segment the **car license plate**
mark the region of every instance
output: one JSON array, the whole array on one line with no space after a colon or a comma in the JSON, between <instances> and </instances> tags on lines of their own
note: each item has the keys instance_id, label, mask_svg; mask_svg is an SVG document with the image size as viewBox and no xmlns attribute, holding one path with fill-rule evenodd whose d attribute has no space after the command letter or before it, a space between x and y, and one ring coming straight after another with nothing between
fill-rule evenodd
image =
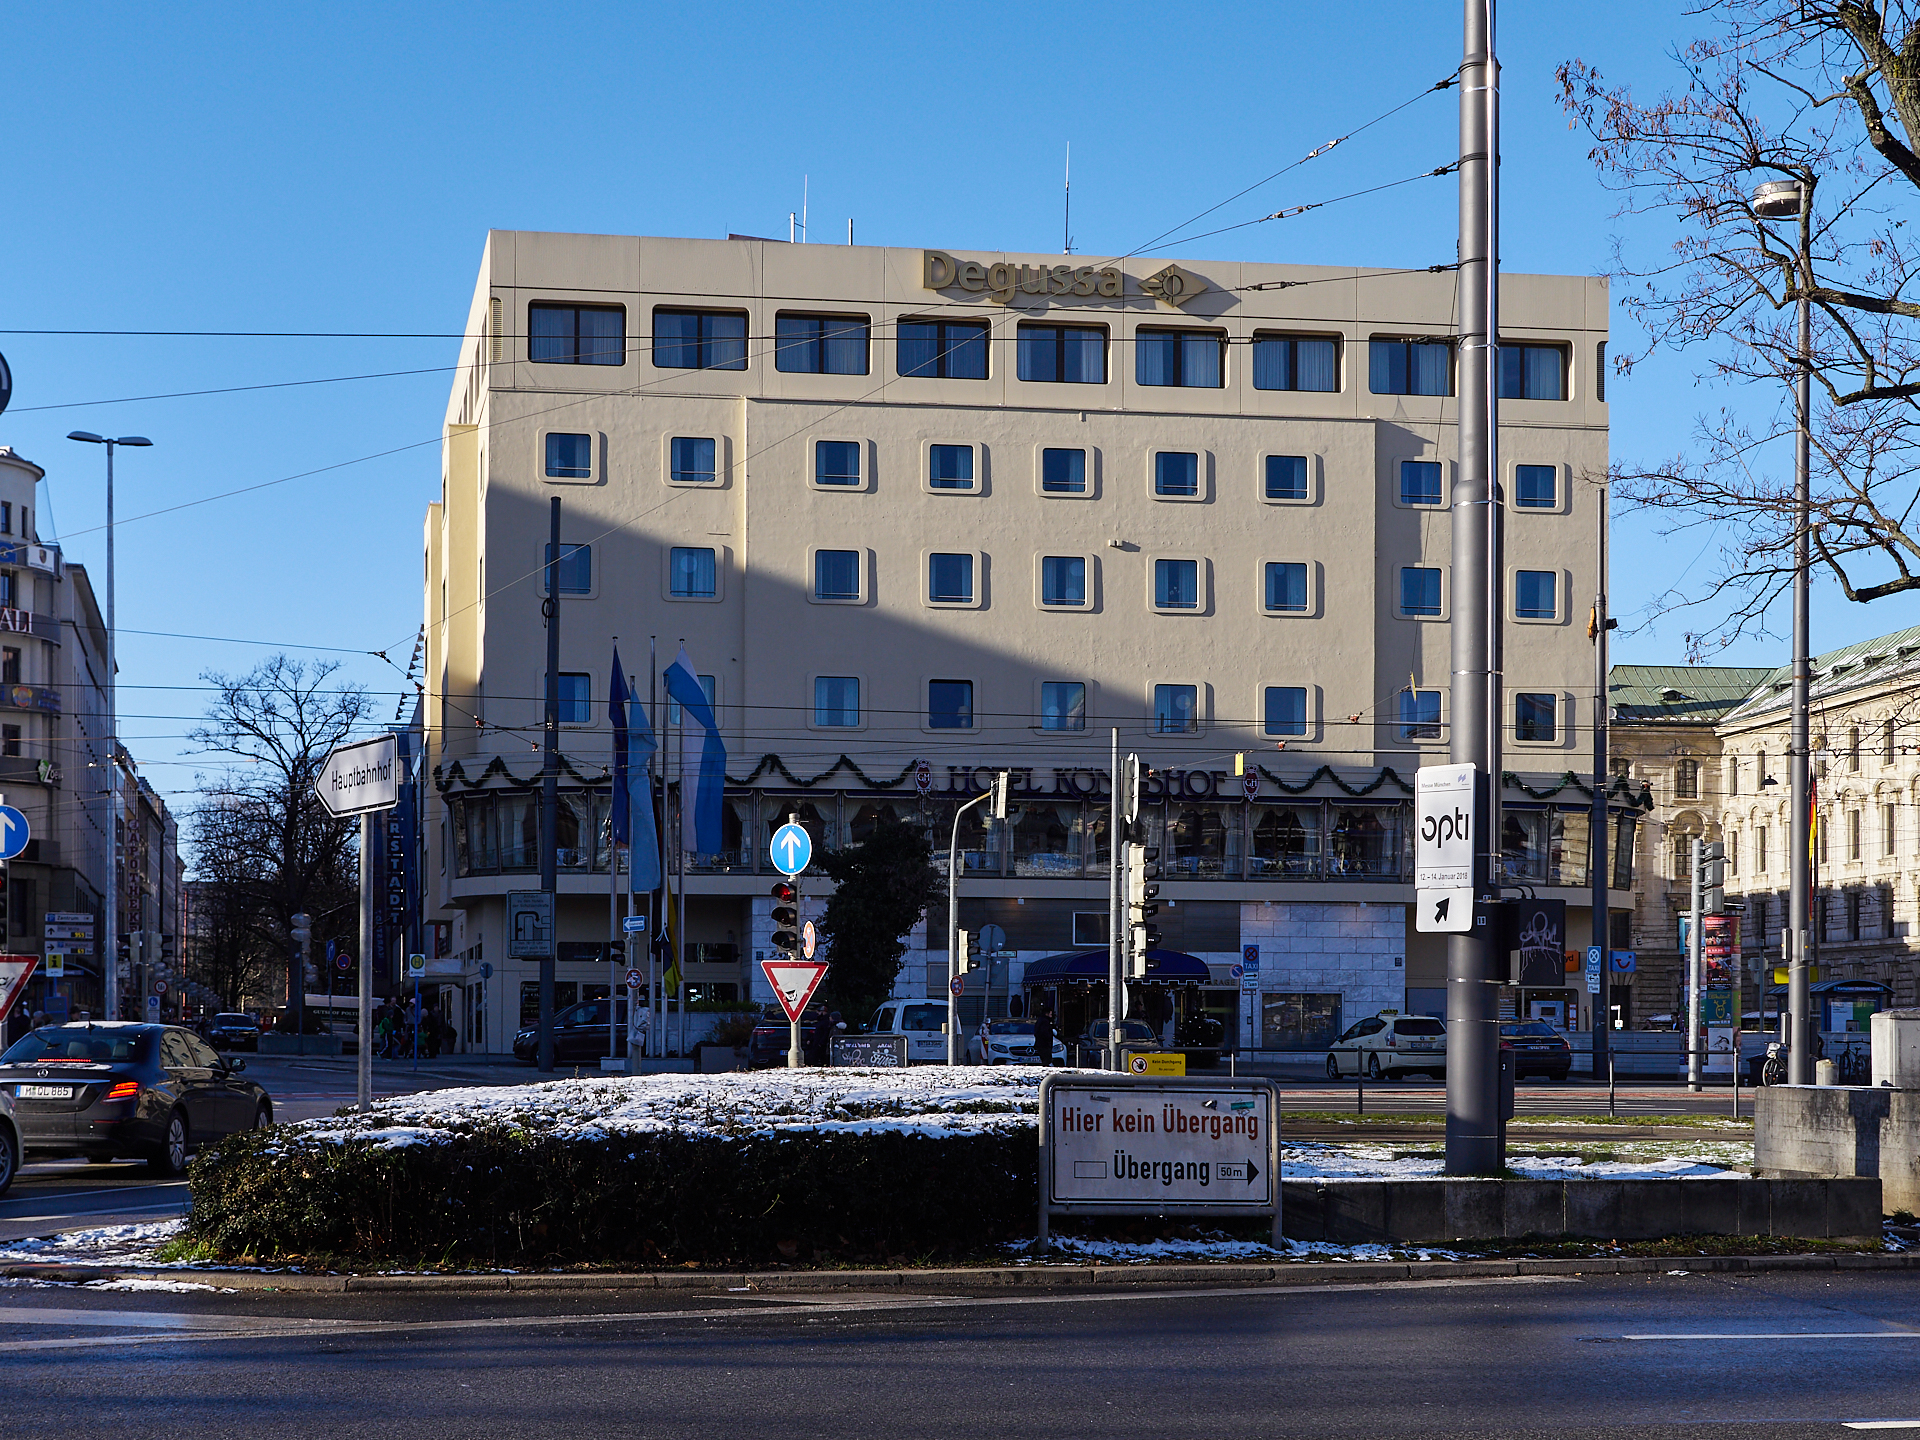
<instances>
[{"instance_id":1,"label":"car license plate","mask_svg":"<svg viewBox=\"0 0 1920 1440\"><path fill-rule=\"evenodd\" d=\"M21 1084L16 1091L20 1098L54 1099L67 1099L73 1096L73 1087L65 1085Z\"/></svg>"},{"instance_id":2,"label":"car license plate","mask_svg":"<svg viewBox=\"0 0 1920 1440\"><path fill-rule=\"evenodd\" d=\"M1434 1043L1430 1041L1413 1041L1409 1043L1409 1048L1413 1050L1424 1051L1430 1051L1434 1049Z\"/></svg>"}]
</instances>

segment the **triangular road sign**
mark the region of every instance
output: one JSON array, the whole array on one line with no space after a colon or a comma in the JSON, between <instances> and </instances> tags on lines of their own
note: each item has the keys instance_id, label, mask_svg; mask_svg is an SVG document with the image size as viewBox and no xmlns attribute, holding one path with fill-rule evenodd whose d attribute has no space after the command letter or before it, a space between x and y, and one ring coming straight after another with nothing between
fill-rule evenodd
<instances>
[{"instance_id":1,"label":"triangular road sign","mask_svg":"<svg viewBox=\"0 0 1920 1440\"><path fill-rule=\"evenodd\" d=\"M27 983L39 962L39 957L31 955L0 955L0 1020L8 1015L25 990Z\"/></svg>"},{"instance_id":2,"label":"triangular road sign","mask_svg":"<svg viewBox=\"0 0 1920 1440\"><path fill-rule=\"evenodd\" d=\"M768 960L761 962L761 967L790 1021L798 1021L829 968L826 963L797 960Z\"/></svg>"}]
</instances>

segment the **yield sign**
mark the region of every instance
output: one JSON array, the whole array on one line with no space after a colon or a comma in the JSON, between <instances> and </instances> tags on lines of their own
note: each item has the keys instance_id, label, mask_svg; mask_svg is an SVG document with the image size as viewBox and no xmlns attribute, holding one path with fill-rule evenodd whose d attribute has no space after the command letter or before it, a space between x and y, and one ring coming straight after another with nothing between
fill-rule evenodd
<instances>
[{"instance_id":1,"label":"yield sign","mask_svg":"<svg viewBox=\"0 0 1920 1440\"><path fill-rule=\"evenodd\" d=\"M789 1020L797 1023L828 969L827 963L787 960L767 960L761 962L761 968L774 989Z\"/></svg>"},{"instance_id":2,"label":"yield sign","mask_svg":"<svg viewBox=\"0 0 1920 1440\"><path fill-rule=\"evenodd\" d=\"M26 985L38 963L40 957L29 955L0 955L0 1018L5 1018L25 989Z\"/></svg>"}]
</instances>

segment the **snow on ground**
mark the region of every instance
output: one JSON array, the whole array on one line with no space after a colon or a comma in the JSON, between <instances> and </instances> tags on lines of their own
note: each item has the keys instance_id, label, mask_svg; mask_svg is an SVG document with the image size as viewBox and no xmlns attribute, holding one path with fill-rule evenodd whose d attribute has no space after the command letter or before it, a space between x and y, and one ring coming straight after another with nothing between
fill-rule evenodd
<instances>
[{"instance_id":1,"label":"snow on ground","mask_svg":"<svg viewBox=\"0 0 1920 1440\"><path fill-rule=\"evenodd\" d=\"M144 1265L158 1263L152 1258L157 1248L178 1236L185 1221L175 1220L64 1231L45 1237L0 1243L0 1263L13 1264L25 1263L124 1264Z\"/></svg>"},{"instance_id":2,"label":"snow on ground","mask_svg":"<svg viewBox=\"0 0 1920 1440\"><path fill-rule=\"evenodd\" d=\"M1160 1240L1141 1242L1088 1239L1058 1235L1050 1237L1050 1251L1045 1258L1026 1256L1015 1262L1020 1264L1075 1263L1089 1260L1117 1264L1146 1264L1183 1261L1295 1262L1319 1260L1448 1260L1470 1258L1462 1252L1428 1247L1392 1247L1376 1244L1338 1245L1321 1242L1286 1241L1278 1249L1264 1242L1221 1239Z\"/></svg>"},{"instance_id":3,"label":"snow on ground","mask_svg":"<svg viewBox=\"0 0 1920 1440\"><path fill-rule=\"evenodd\" d=\"M1573 1153L1540 1155L1515 1153L1511 1141L1507 1169L1528 1179L1647 1179L1742 1178L1751 1166L1751 1144L1641 1141L1632 1145L1604 1146L1605 1154L1589 1159ZM1287 1180L1439 1179L1443 1171L1442 1146L1393 1146L1357 1143L1304 1143L1282 1146L1282 1174Z\"/></svg>"},{"instance_id":4,"label":"snow on ground","mask_svg":"<svg viewBox=\"0 0 1920 1440\"><path fill-rule=\"evenodd\" d=\"M96 1280L85 1282L84 1289L123 1292L212 1293L232 1294L237 1293L233 1287L219 1287L208 1284L150 1277L125 1277L111 1280Z\"/></svg>"}]
</instances>

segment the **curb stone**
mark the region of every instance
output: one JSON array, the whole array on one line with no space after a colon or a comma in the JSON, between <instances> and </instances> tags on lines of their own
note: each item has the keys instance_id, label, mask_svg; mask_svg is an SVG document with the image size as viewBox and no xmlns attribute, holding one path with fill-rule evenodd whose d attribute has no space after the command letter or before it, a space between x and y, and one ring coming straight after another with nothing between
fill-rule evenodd
<instances>
[{"instance_id":1,"label":"curb stone","mask_svg":"<svg viewBox=\"0 0 1920 1440\"><path fill-rule=\"evenodd\" d=\"M100 1280L150 1279L262 1292L354 1293L664 1291L824 1293L849 1290L929 1291L1101 1287L1289 1285L1545 1275L1657 1275L1673 1269L1704 1273L1822 1270L1920 1271L1920 1252L1889 1254L1625 1257L1435 1261L1355 1261L1141 1265L1085 1265L874 1271L731 1273L706 1272L510 1273L322 1275L282 1272L173 1269L58 1263L21 1263L0 1267L0 1277L74 1284Z\"/></svg>"}]
</instances>

